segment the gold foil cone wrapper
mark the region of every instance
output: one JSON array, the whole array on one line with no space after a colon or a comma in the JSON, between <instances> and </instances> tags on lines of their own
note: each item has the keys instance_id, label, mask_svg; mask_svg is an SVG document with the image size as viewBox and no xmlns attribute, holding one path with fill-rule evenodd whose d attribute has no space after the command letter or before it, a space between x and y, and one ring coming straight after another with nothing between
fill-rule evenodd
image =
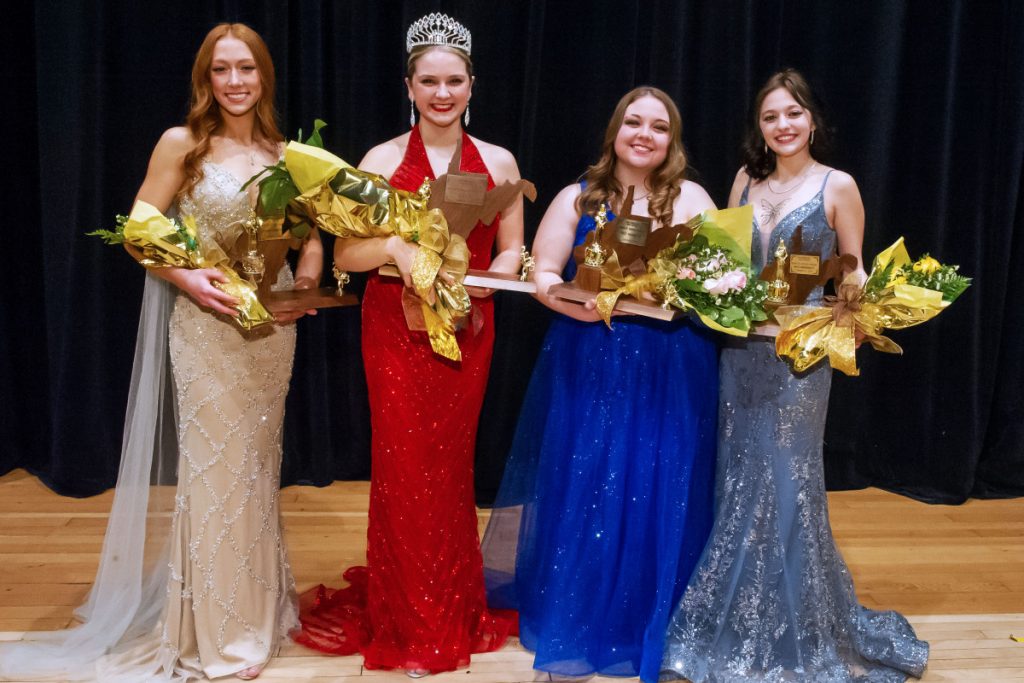
<instances>
[{"instance_id":1,"label":"gold foil cone wrapper","mask_svg":"<svg viewBox=\"0 0 1024 683\"><path fill-rule=\"evenodd\" d=\"M774 313L782 329L776 340L776 350L779 356L790 360L795 370L804 371L827 357L832 367L852 376L860 375L855 358L856 337L860 336L877 350L890 353L903 353L900 346L880 333L887 329L902 329L923 323L941 313L950 304L942 299L942 292L901 282L897 269L913 263L901 237L875 257L867 282L872 284L887 267L893 266L894 275L878 289L866 292L852 282L851 276L840 286L838 296L825 298L833 307L781 307Z\"/></svg>"},{"instance_id":2,"label":"gold foil cone wrapper","mask_svg":"<svg viewBox=\"0 0 1024 683\"><path fill-rule=\"evenodd\" d=\"M462 359L454 334L458 321L471 311L470 299L462 283L468 268L469 251L464 238L451 233L440 210L426 208L430 198L430 187L427 181L416 193L395 189L381 176L356 169L329 152L317 147L291 141L285 151L285 164L301 194L289 204L289 212L296 212L317 227L340 238L361 238L399 236L405 241L419 243L420 250L415 260L412 273L415 291L422 301L423 318L432 348L438 354L455 361ZM442 269L455 280L451 284L441 277Z\"/></svg>"},{"instance_id":3,"label":"gold foil cone wrapper","mask_svg":"<svg viewBox=\"0 0 1024 683\"><path fill-rule=\"evenodd\" d=\"M141 252L139 262L148 268L178 267L195 269L206 268L216 268L229 280L225 283L216 283L219 288L238 299L239 303L234 307L239 315L233 317L234 322L246 330L274 321L273 317L258 300L255 285L239 276L230 266L231 260L219 246L202 239L191 216L182 217L181 222L194 244L190 246L187 238L181 235L172 221L150 204L140 200L135 203L124 228L124 242Z\"/></svg>"}]
</instances>

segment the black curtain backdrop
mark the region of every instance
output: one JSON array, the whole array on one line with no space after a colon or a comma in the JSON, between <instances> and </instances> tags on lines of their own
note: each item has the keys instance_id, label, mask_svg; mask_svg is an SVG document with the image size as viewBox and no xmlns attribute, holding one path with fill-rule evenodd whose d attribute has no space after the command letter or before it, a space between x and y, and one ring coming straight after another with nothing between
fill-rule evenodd
<instances>
[{"instance_id":1,"label":"black curtain backdrop","mask_svg":"<svg viewBox=\"0 0 1024 683\"><path fill-rule=\"evenodd\" d=\"M789 65L804 71L823 100L836 136L832 164L851 173L859 183L867 210L866 259L904 234L914 255L928 250L976 279L956 306L927 325L893 334L906 351L903 357L860 351L861 377L835 376L827 435L826 462L830 488L878 486L936 503L1024 494L1024 377L1020 341L1024 328L1021 299L1024 132L1024 6L1015 0L826 1L409 2L182 2L165 4L119 1L53 2L7 6L1 26L7 143L0 351L0 473L24 466L61 494L92 495L115 483L143 272L127 255L82 234L128 211L160 132L182 122L187 109L190 64L203 35L219 20L244 21L265 36L277 66L282 129L289 135L323 117L327 147L355 164L370 146L406 130L409 109L404 90L404 30L427 11L445 11L461 19L473 31L476 74L470 133L511 149L540 196L527 210L528 242L549 200L594 161L605 124L618 97L637 84L653 84L670 92L683 112L685 141L697 178L722 206L739 162L738 149L753 94L771 72ZM285 433L284 482L323 485L337 479L364 478L369 474L369 419L359 340L359 311L353 307L302 320ZM527 382L548 321L546 310L525 295L498 294L498 342L481 421L477 457L478 498L485 503L495 492Z\"/></svg>"}]
</instances>

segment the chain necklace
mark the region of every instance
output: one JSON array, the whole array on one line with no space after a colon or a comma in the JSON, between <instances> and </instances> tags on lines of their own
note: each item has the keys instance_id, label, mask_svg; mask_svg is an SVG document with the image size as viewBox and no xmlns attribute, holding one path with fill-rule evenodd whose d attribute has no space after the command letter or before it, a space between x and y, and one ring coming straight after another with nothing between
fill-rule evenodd
<instances>
[{"instance_id":1,"label":"chain necklace","mask_svg":"<svg viewBox=\"0 0 1024 683\"><path fill-rule=\"evenodd\" d=\"M813 161L797 176L796 180L791 181L791 186L782 189L776 190L772 185L770 177L766 179L768 190L772 193L778 195L787 195L801 187L806 180L812 170L817 166L817 162Z\"/></svg>"}]
</instances>

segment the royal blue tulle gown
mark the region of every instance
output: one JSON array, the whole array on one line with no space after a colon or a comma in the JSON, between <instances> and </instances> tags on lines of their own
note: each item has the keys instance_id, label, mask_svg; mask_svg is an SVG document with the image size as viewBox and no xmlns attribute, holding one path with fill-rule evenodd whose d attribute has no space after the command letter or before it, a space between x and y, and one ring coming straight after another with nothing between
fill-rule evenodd
<instances>
[{"instance_id":1,"label":"royal blue tulle gown","mask_svg":"<svg viewBox=\"0 0 1024 683\"><path fill-rule=\"evenodd\" d=\"M499 495L482 545L490 607L518 609L522 645L536 653L534 668L571 677L597 673L657 681L666 627L707 538L711 526L717 402L717 351L712 334L689 319L666 322L631 316L615 317L611 331L602 323L585 323L558 315L549 328L523 406ZM580 245L595 223L591 216L583 216L577 225L575 243ZM563 274L567 281L576 273L571 258Z\"/></svg>"}]
</instances>

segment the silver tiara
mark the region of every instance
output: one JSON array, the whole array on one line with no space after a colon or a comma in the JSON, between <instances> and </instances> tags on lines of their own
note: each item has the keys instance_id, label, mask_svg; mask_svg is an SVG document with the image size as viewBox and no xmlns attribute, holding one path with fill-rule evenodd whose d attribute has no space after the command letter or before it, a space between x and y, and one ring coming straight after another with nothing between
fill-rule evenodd
<instances>
[{"instance_id":1,"label":"silver tiara","mask_svg":"<svg viewBox=\"0 0 1024 683\"><path fill-rule=\"evenodd\" d=\"M408 29L406 43L407 53L411 52L415 47L427 45L437 45L455 48L464 51L467 55L471 53L471 35L468 29L457 21L442 13L431 13L414 22Z\"/></svg>"}]
</instances>

